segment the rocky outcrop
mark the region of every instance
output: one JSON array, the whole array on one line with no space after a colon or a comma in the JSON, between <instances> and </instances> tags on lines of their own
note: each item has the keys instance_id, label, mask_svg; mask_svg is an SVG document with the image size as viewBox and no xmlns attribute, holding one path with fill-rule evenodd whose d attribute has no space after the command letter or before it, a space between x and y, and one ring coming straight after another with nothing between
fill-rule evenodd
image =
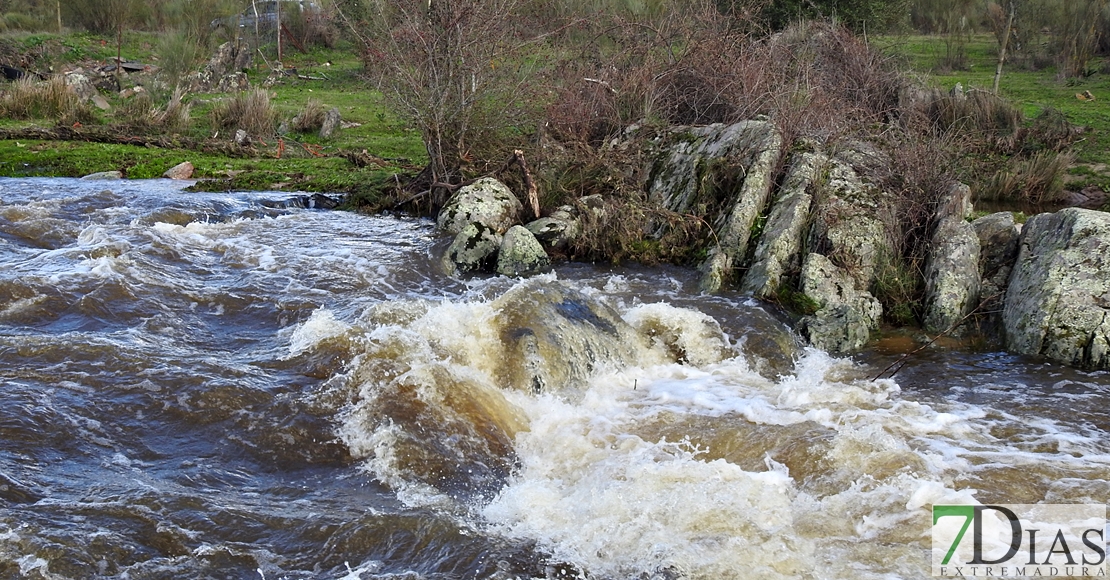
<instances>
[{"instance_id":1,"label":"rocky outcrop","mask_svg":"<svg viewBox=\"0 0 1110 580\"><path fill-rule=\"evenodd\" d=\"M573 206L565 205L558 208L548 216L532 221L525 226L544 247L559 250L564 249L577 238L580 232L580 225L576 210Z\"/></svg>"},{"instance_id":2,"label":"rocky outcrop","mask_svg":"<svg viewBox=\"0 0 1110 580\"><path fill-rule=\"evenodd\" d=\"M957 331L957 327L979 304L981 277L979 266L980 243L974 227L965 220L972 210L970 188L964 184L956 182L949 188L948 195L936 213L935 224L924 274L926 284L924 326L927 331L935 333Z\"/></svg>"},{"instance_id":3,"label":"rocky outcrop","mask_svg":"<svg viewBox=\"0 0 1110 580\"><path fill-rule=\"evenodd\" d=\"M981 275L980 300L984 321L981 329L993 336L1000 336L1001 322L1001 312L1008 283L1018 253L1020 230L1011 212L998 212L977 219L971 223L980 243L979 270Z\"/></svg>"},{"instance_id":4,"label":"rocky outcrop","mask_svg":"<svg viewBox=\"0 0 1110 580\"><path fill-rule=\"evenodd\" d=\"M252 51L249 45L243 43L225 42L218 47L216 51L201 71L188 75L183 81L191 92L228 92L245 90L249 88L249 81L244 71L250 67L252 60Z\"/></svg>"},{"instance_id":5,"label":"rocky outcrop","mask_svg":"<svg viewBox=\"0 0 1110 580\"><path fill-rule=\"evenodd\" d=\"M341 126L341 115L338 108L333 107L325 113L323 121L319 130L319 137L323 139L330 139Z\"/></svg>"},{"instance_id":6,"label":"rocky outcrop","mask_svg":"<svg viewBox=\"0 0 1110 580\"><path fill-rule=\"evenodd\" d=\"M1006 295L1003 319L1006 348L1018 353L1044 356L1050 359L1086 368L1110 368L1110 214L1085 209L1069 208L1053 214L1041 214L1033 217L1023 227L1018 257Z\"/></svg>"},{"instance_id":7,"label":"rocky outcrop","mask_svg":"<svg viewBox=\"0 0 1110 580\"><path fill-rule=\"evenodd\" d=\"M502 235L481 223L470 223L458 233L444 255L442 260L444 269L450 275L488 270L492 268L502 241Z\"/></svg>"},{"instance_id":8,"label":"rocky outcrop","mask_svg":"<svg viewBox=\"0 0 1110 580\"><path fill-rule=\"evenodd\" d=\"M700 285L705 292L717 292L730 279L733 267L746 255L752 227L767 203L770 194L775 166L781 154L782 138L772 122L751 119L730 125L717 124L686 129L673 136L673 143L655 166L648 187L649 197L669 209L683 214L698 206L715 205L722 199L728 200L728 209L722 213L717 224L719 244L711 249L709 256L699 268L702 273Z\"/></svg>"},{"instance_id":9,"label":"rocky outcrop","mask_svg":"<svg viewBox=\"0 0 1110 580\"><path fill-rule=\"evenodd\" d=\"M437 226L448 233L457 234L470 224L478 223L500 235L519 222L523 207L521 203L507 186L492 178L482 178L469 185L459 189L440 210L437 220Z\"/></svg>"},{"instance_id":10,"label":"rocky outcrop","mask_svg":"<svg viewBox=\"0 0 1110 580\"><path fill-rule=\"evenodd\" d=\"M517 225L510 228L503 237L498 251L497 264L497 272L502 275L515 277L528 276L538 273L550 267L551 263L543 247L533 234L525 227Z\"/></svg>"},{"instance_id":11,"label":"rocky outcrop","mask_svg":"<svg viewBox=\"0 0 1110 580\"><path fill-rule=\"evenodd\" d=\"M788 276L799 271L806 229L809 224L812 196L809 191L817 176L829 160L824 156L810 153L803 153L792 160L790 169L777 196L754 254L751 267L743 279L741 290L761 299L775 299L777 292Z\"/></svg>"},{"instance_id":12,"label":"rocky outcrop","mask_svg":"<svg viewBox=\"0 0 1110 580\"><path fill-rule=\"evenodd\" d=\"M811 251L821 253L830 258L853 279L857 288L866 289L874 282L877 267L881 260L894 254L884 217L892 206L878 187L863 180L850 163L839 157L829 157L813 187L815 202L812 214L813 223L807 244Z\"/></svg>"},{"instance_id":13,"label":"rocky outcrop","mask_svg":"<svg viewBox=\"0 0 1110 580\"><path fill-rule=\"evenodd\" d=\"M872 331L877 328L882 316L882 306L869 292L858 288L856 278L822 254L810 253L803 262L801 277L801 290L818 304L815 314L802 318L799 328L814 346L831 352L840 353L858 350L868 341Z\"/></svg>"}]
</instances>

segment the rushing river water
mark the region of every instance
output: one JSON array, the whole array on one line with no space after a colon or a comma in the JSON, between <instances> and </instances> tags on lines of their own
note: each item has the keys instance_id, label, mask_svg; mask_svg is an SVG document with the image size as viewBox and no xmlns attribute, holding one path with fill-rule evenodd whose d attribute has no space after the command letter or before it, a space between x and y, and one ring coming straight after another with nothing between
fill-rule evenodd
<instances>
[{"instance_id":1,"label":"rushing river water","mask_svg":"<svg viewBox=\"0 0 1110 580\"><path fill-rule=\"evenodd\" d=\"M934 503L1106 503L1110 497L1110 377L997 353L935 348L913 358L894 380L870 380L897 354L878 348L849 359L795 346L781 321L740 295L698 296L694 274L683 270L566 265L533 280L446 278L437 263L444 241L428 221L287 208L285 193L194 194L169 181L99 182L53 179L1 179L0 184L0 578L612 578L915 578L929 576L929 507Z\"/></svg>"}]
</instances>

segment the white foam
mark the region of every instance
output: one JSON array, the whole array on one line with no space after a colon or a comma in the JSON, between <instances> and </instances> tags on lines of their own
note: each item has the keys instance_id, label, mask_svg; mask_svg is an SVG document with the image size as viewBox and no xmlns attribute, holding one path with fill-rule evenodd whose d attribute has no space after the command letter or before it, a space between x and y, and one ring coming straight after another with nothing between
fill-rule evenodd
<instances>
[{"instance_id":1,"label":"white foam","mask_svg":"<svg viewBox=\"0 0 1110 580\"><path fill-rule=\"evenodd\" d=\"M289 351L289 356L294 356L311 349L323 341L343 335L350 331L351 327L347 324L336 319L335 314L329 309L317 309L310 315L309 319L295 328L290 338Z\"/></svg>"}]
</instances>

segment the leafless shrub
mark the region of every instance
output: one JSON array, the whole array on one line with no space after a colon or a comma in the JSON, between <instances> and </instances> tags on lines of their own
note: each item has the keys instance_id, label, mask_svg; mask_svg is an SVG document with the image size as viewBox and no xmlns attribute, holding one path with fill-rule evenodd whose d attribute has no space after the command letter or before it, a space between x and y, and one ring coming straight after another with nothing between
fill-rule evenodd
<instances>
[{"instance_id":1,"label":"leafless shrub","mask_svg":"<svg viewBox=\"0 0 1110 580\"><path fill-rule=\"evenodd\" d=\"M541 61L521 59L529 39L522 36L514 20L519 16L517 0L478 0L470 2L450 2L446 0L376 0L361 5L365 10L361 16L343 13L363 44L363 60L389 102L420 131L430 162L417 187L430 187L432 207L441 206L449 189L435 184L455 184L463 179L463 163L474 163L483 168L504 158L506 129L525 125L534 99L527 98L531 83L524 82Z\"/></svg>"}]
</instances>

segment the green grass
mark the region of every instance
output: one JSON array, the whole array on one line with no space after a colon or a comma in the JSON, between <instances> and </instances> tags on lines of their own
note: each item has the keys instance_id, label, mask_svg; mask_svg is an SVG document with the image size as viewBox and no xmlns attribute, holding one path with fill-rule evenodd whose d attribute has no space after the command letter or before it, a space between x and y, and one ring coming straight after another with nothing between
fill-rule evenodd
<instances>
[{"instance_id":1,"label":"green grass","mask_svg":"<svg viewBox=\"0 0 1110 580\"><path fill-rule=\"evenodd\" d=\"M0 141L0 176L79 176L99 171L122 170L129 178L157 178L168 168L187 159L195 165L197 177L213 180L198 186L211 189L295 189L307 191L348 192L363 200L373 200L375 190L395 174L415 171L426 162L426 154L418 134L385 106L380 95L363 78L362 65L351 46L341 46L334 49L316 48L304 54L289 46L283 63L286 70L295 68L298 75L286 75L269 90L279 122L290 122L314 98L328 108L337 107L344 122L358 124L341 129L330 139L322 139L316 134L288 133L280 143L274 138L256 144L255 157L239 158L193 151L78 142ZM65 35L20 33L0 36L1 45L35 54L36 70L68 71L77 66L92 67L105 65L116 57L116 37L81 33ZM218 130L213 124L212 109L230 94L197 94L186 97L191 104L191 121L180 136L199 141L209 139L230 140L230 130ZM157 64L157 34L127 31L123 36L123 59ZM109 112L96 111L92 125L112 126L121 120L117 115L126 102L116 94L100 91L112 107ZM342 151L362 151L390 161L385 166L360 168L342 158L329 156ZM57 119L13 120L0 117L0 129L55 125ZM252 86L260 86L270 72L258 56L248 73ZM123 75L123 88L141 84L151 87L150 76ZM151 91L155 105L165 105L171 91L165 87ZM322 155L314 157L308 148Z\"/></svg>"},{"instance_id":2,"label":"green grass","mask_svg":"<svg viewBox=\"0 0 1110 580\"><path fill-rule=\"evenodd\" d=\"M1089 185L1110 188L1110 75L1098 71L1084 78L1059 80L1054 66L1032 71L1009 64L1004 66L999 86L999 94L1019 106L1028 123L1047 109L1054 109L1064 114L1069 122L1085 129L1075 147L1076 161L1069 172L1068 187L1078 189ZM882 37L872 41L887 54L901 58L907 67L920 74L930 86L950 89L958 83L966 89L992 90L996 68L998 47L992 34L972 35L965 46L966 59L959 71L945 64L948 52L943 38L936 36L914 36ZM1096 101L1080 101L1075 94L1089 91L1096 97Z\"/></svg>"}]
</instances>

